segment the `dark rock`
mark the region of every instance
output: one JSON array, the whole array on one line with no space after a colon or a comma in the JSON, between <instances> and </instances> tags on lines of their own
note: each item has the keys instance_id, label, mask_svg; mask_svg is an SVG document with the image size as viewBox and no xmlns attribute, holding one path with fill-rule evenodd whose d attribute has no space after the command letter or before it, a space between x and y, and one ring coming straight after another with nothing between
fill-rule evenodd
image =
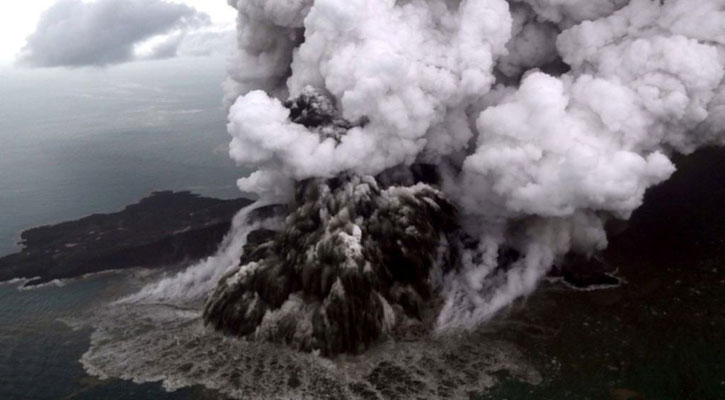
<instances>
[{"instance_id":1,"label":"dark rock","mask_svg":"<svg viewBox=\"0 0 725 400\"><path fill-rule=\"evenodd\" d=\"M295 98L288 100L283 104L290 109L290 121L300 124L315 132L323 139L331 138L339 143L343 135L352 127L357 126L365 125L365 119L353 123L342 118L334 102L333 98L321 90L308 86L303 89L301 94Z\"/></svg>"},{"instance_id":2,"label":"dark rock","mask_svg":"<svg viewBox=\"0 0 725 400\"><path fill-rule=\"evenodd\" d=\"M605 286L612 286L620 284L620 279L613 275L615 268L607 264L600 258L595 256L589 257L573 253L569 253L564 260L553 268L550 275L560 277L568 284L578 289L595 288Z\"/></svg>"},{"instance_id":3,"label":"dark rock","mask_svg":"<svg viewBox=\"0 0 725 400\"><path fill-rule=\"evenodd\" d=\"M325 126L337 126L345 130L349 129L352 125L337 115L338 113L331 97L324 94L321 91L308 86L303 91L298 97L287 101L284 105L290 109L290 120L309 128Z\"/></svg>"},{"instance_id":4,"label":"dark rock","mask_svg":"<svg viewBox=\"0 0 725 400\"><path fill-rule=\"evenodd\" d=\"M273 204L271 205L261 206L250 211L247 217L247 221L250 223L258 222L276 217L279 217L288 214L287 205L277 204Z\"/></svg>"},{"instance_id":5,"label":"dark rock","mask_svg":"<svg viewBox=\"0 0 725 400\"><path fill-rule=\"evenodd\" d=\"M248 199L222 200L203 197L187 192L156 192L119 212L107 214L96 214L74 221L35 228L23 232L21 236L23 248L20 252L0 258L0 281L18 278L35 278L27 285L36 285L56 279L70 278L99 271L137 267L158 267L202 258L213 253L230 228L233 215L240 209L253 202Z\"/></svg>"},{"instance_id":6,"label":"dark rock","mask_svg":"<svg viewBox=\"0 0 725 400\"><path fill-rule=\"evenodd\" d=\"M259 229L249 233L247 237L247 243L245 244L243 254L241 260L241 264L244 265L255 261L259 261L269 256L272 249L270 242L274 237L277 232L265 229Z\"/></svg>"}]
</instances>

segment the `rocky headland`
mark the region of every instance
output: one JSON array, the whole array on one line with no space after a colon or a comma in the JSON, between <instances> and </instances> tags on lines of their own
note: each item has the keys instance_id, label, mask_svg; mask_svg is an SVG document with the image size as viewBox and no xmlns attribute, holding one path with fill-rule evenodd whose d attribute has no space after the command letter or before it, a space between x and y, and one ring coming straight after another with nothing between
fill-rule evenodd
<instances>
[{"instance_id":1,"label":"rocky headland","mask_svg":"<svg viewBox=\"0 0 725 400\"><path fill-rule=\"evenodd\" d=\"M230 228L232 218L237 211L250 204L253 200L243 198L224 200L204 197L187 192L158 191L116 213L94 214L77 220L29 229L21 234L22 251L0 258L0 282L18 278L28 278L27 286L42 284L57 279L64 279L107 270L140 267L156 267L173 265L202 258L213 253Z\"/></svg>"}]
</instances>

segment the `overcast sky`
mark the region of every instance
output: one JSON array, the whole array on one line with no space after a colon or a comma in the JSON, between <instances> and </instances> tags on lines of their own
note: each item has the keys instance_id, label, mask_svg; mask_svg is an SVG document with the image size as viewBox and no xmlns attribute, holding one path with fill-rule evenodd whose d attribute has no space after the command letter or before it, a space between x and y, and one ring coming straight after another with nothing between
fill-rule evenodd
<instances>
[{"instance_id":1,"label":"overcast sky","mask_svg":"<svg viewBox=\"0 0 725 400\"><path fill-rule=\"evenodd\" d=\"M0 37L0 65L13 65L19 57L25 66L62 66L109 65L132 61L142 57L172 57L178 48L189 54L205 53L203 48L208 42L219 39L224 31L231 35L236 12L223 0L24 0L0 2L0 24L3 28ZM21 57L21 51L30 37L31 41ZM125 19L114 17L123 14ZM41 18L48 9L52 10Z\"/></svg>"}]
</instances>

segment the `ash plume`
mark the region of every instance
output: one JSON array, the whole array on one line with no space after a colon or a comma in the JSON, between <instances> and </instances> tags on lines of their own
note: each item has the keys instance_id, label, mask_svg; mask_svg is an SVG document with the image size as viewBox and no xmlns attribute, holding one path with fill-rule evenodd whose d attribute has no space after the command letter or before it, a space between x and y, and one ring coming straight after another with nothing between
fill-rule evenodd
<instances>
[{"instance_id":1,"label":"ash plume","mask_svg":"<svg viewBox=\"0 0 725 400\"><path fill-rule=\"evenodd\" d=\"M238 11L238 50L230 64L225 96L229 109L230 156L238 163L257 167L257 172L239 181L239 187L268 201L289 205L280 228L246 249L240 261L221 280L206 304L205 320L218 329L239 335L289 343L299 348L332 354L342 351L355 352L394 330L395 321L427 319L418 311L440 299L435 318L437 331L476 326L516 299L531 292L552 267L572 253L586 258L607 247L606 221L627 218L641 205L645 190L668 179L675 169L669 155L725 143L725 3L721 0L568 0L431 0L427 1L363 0L229 0ZM416 179L414 169L427 165L435 179Z\"/></svg>"}]
</instances>

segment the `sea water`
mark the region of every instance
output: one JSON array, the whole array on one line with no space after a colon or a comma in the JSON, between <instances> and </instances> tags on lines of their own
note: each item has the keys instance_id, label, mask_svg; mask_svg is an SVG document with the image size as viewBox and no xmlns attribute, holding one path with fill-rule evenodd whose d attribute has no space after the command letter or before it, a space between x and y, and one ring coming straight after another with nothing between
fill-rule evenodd
<instances>
[{"instance_id":1,"label":"sea water","mask_svg":"<svg viewBox=\"0 0 725 400\"><path fill-rule=\"evenodd\" d=\"M91 277L31 290L18 290L19 283L0 285L0 350L0 399L14 400L77 399L185 399L200 398L199 390L187 389L169 393L156 384L139 385L117 379L101 380L89 377L78 360L88 348L90 329L75 325L95 309L126 290L132 290L130 283L133 275L125 272L100 274Z\"/></svg>"},{"instance_id":2,"label":"sea water","mask_svg":"<svg viewBox=\"0 0 725 400\"><path fill-rule=\"evenodd\" d=\"M37 70L0 69L0 256L16 250L20 231L36 226L80 218L91 213L116 211L156 190L188 190L213 197L228 198L240 196L234 181L248 172L235 166L227 156L228 135L225 130L225 110L221 103L224 60L194 59L136 64L109 69ZM105 274L89 278L32 290L17 290L20 283L0 285L0 399L176 399L199 398L199 391L183 390L168 394L158 385L140 385L118 380L103 381L88 377L79 361L89 345L90 328L74 329L68 322L80 317L124 291L125 274Z\"/></svg>"},{"instance_id":3,"label":"sea water","mask_svg":"<svg viewBox=\"0 0 725 400\"><path fill-rule=\"evenodd\" d=\"M92 213L116 211L157 189L189 190L205 195L226 198L240 196L234 181L249 172L234 165L226 153L230 138L226 131L221 85L224 78L224 60L192 59L183 62L171 61L132 64L109 69L47 70L0 69L0 255L15 250L20 231L36 226L79 218Z\"/></svg>"}]
</instances>

